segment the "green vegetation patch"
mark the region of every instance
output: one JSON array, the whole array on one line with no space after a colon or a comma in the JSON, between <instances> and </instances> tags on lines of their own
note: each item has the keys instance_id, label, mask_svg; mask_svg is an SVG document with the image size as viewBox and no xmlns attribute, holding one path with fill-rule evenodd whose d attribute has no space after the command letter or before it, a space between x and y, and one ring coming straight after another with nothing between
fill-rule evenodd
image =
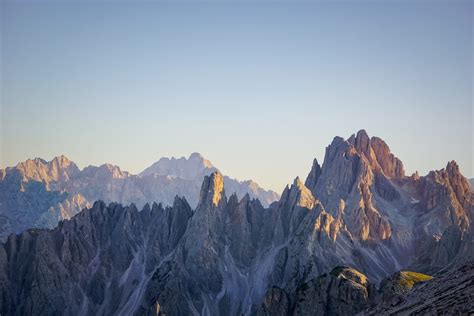
<instances>
[{"instance_id":1,"label":"green vegetation patch","mask_svg":"<svg viewBox=\"0 0 474 316\"><path fill-rule=\"evenodd\" d=\"M423 282L427 281L432 279L433 277L425 274L416 272L408 271L399 271L393 279L393 283L396 288L404 292L405 291L410 290L416 283Z\"/></svg>"}]
</instances>

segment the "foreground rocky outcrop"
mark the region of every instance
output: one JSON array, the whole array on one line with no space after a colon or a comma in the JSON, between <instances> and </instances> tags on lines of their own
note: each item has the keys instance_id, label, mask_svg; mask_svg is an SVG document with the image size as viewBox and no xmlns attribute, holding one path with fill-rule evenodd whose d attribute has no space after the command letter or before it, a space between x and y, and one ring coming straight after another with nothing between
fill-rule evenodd
<instances>
[{"instance_id":1,"label":"foreground rocky outcrop","mask_svg":"<svg viewBox=\"0 0 474 316\"><path fill-rule=\"evenodd\" d=\"M302 284L295 292L289 293L282 289L274 287L269 290L263 302L257 311L257 315L373 315L412 315L416 314L431 315L470 315L474 310L474 262L469 262L448 270L437 273L434 277L410 271L400 271L385 279L378 288L369 282L366 276L353 268L345 267L336 267L329 273L323 274L317 278Z\"/></svg>"},{"instance_id":2,"label":"foreground rocky outcrop","mask_svg":"<svg viewBox=\"0 0 474 316\"><path fill-rule=\"evenodd\" d=\"M71 218L85 207L90 207L94 201L117 202L127 205L133 203L140 208L149 202L161 202L166 205L171 205L176 195L185 197L193 208L197 205L202 178L218 170L198 153L194 153L188 158L162 158L137 176L121 170L119 167L107 164L98 167L90 166L80 170L75 163L63 156L57 157L48 162L38 158L19 163L17 166L0 170L0 240L5 240L10 233L19 233L29 228L54 228L60 220ZM252 181L240 181L223 176L228 192L234 192L241 196L248 194L253 198L257 198L266 206L280 198L275 192L265 190Z\"/></svg>"},{"instance_id":3,"label":"foreground rocky outcrop","mask_svg":"<svg viewBox=\"0 0 474 316\"><path fill-rule=\"evenodd\" d=\"M380 302L391 302L398 301L401 296L409 292L415 285L419 283L428 281L432 279L433 277L425 274L411 271L400 271L395 273L391 276L383 280L380 285L379 296L377 300Z\"/></svg>"},{"instance_id":4,"label":"foreground rocky outcrop","mask_svg":"<svg viewBox=\"0 0 474 316\"><path fill-rule=\"evenodd\" d=\"M302 284L295 292L289 294L280 289L276 298L274 288L268 293L263 303L257 312L257 315L272 315L274 310L284 311L284 315L352 315L369 307L371 291L375 289L368 281L366 276L354 269L340 266L333 269L329 274L324 274L308 282ZM287 302L281 310L281 302L280 297L285 297Z\"/></svg>"},{"instance_id":5,"label":"foreground rocky outcrop","mask_svg":"<svg viewBox=\"0 0 474 316\"><path fill-rule=\"evenodd\" d=\"M410 290L394 299L382 303L371 309L361 312L360 315L415 315L419 314L426 315L471 315L474 311L474 262L467 263L439 273L430 281L418 283Z\"/></svg>"},{"instance_id":6,"label":"foreground rocky outcrop","mask_svg":"<svg viewBox=\"0 0 474 316\"><path fill-rule=\"evenodd\" d=\"M337 136L327 148L322 166L315 160L305 182L297 178L283 192L279 201L266 208L256 199L247 194L240 198L235 194L227 195L226 178L216 171L203 179L196 208L190 207L185 198L175 198L171 207L145 205L140 212L134 205L125 207L119 204L98 202L51 230L29 230L19 235L12 235L0 247L0 314L91 314L98 315L165 314L172 315L195 314L213 315L268 314L304 314L315 310L329 314L352 314L372 307L385 296L402 295L415 283L412 273L404 272L397 277L394 273L405 268L413 271L434 273L464 264L469 261L473 253L473 192L454 161L444 169L431 172L426 176L405 176L402 163L391 153L383 141L360 131L346 140ZM32 177L73 178L75 170L66 172L32 173ZM119 179L128 177L117 169L111 168L110 172ZM391 285L377 290L380 282ZM177 168L175 173L185 172Z\"/></svg>"}]
</instances>

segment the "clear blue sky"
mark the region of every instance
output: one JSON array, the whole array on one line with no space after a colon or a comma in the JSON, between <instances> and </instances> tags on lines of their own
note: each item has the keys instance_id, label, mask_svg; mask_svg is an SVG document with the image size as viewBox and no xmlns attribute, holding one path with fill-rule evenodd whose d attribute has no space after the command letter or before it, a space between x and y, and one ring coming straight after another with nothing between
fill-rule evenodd
<instances>
[{"instance_id":1,"label":"clear blue sky","mask_svg":"<svg viewBox=\"0 0 474 316\"><path fill-rule=\"evenodd\" d=\"M336 135L347 137L361 128L386 140L394 153L402 159L408 173L443 168L449 160L457 160L466 176L473 177L473 6L471 1L431 1L253 2L117 2L111 1L15 2L3 0L1 4L1 137L0 167L10 166L28 158L41 157L48 159L63 153L82 167L110 162L136 174L162 156L186 156L195 151L201 152L226 174L242 179L252 178L264 186L279 191L296 176L306 177L313 158L323 159L325 148Z\"/></svg>"}]
</instances>

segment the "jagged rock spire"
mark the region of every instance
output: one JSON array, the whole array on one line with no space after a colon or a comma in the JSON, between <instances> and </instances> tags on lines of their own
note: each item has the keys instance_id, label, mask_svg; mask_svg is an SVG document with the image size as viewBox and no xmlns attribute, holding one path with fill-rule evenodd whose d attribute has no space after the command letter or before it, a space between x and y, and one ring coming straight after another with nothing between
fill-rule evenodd
<instances>
[{"instance_id":1,"label":"jagged rock spire","mask_svg":"<svg viewBox=\"0 0 474 316\"><path fill-rule=\"evenodd\" d=\"M205 176L201 187L199 202L198 206L211 205L215 207L219 206L222 202L226 203L226 198L224 188L224 181L222 175L217 170L208 176Z\"/></svg>"},{"instance_id":2,"label":"jagged rock spire","mask_svg":"<svg viewBox=\"0 0 474 316\"><path fill-rule=\"evenodd\" d=\"M305 181L305 186L311 190L315 188L321 174L321 167L318 162L316 158L313 160L313 164L311 170L308 175Z\"/></svg>"},{"instance_id":3,"label":"jagged rock spire","mask_svg":"<svg viewBox=\"0 0 474 316\"><path fill-rule=\"evenodd\" d=\"M358 131L356 137L353 133L346 141L352 144L357 152L362 155L369 161L371 166L373 169L382 171L386 177L399 179L405 177L405 173L402 162L392 154L389 147L382 139L375 137L370 138L364 129Z\"/></svg>"},{"instance_id":4,"label":"jagged rock spire","mask_svg":"<svg viewBox=\"0 0 474 316\"><path fill-rule=\"evenodd\" d=\"M400 179L405 177L405 173L404 169L403 164L400 160L391 153L390 149L386 143L381 139L377 137L372 137L370 143L378 164L381 168L386 176L390 178L396 179Z\"/></svg>"},{"instance_id":5,"label":"jagged rock spire","mask_svg":"<svg viewBox=\"0 0 474 316\"><path fill-rule=\"evenodd\" d=\"M296 200L296 205L310 209L314 208L315 201L316 201L311 192L300 179L299 177L296 177L290 190L290 197L294 196Z\"/></svg>"},{"instance_id":6,"label":"jagged rock spire","mask_svg":"<svg viewBox=\"0 0 474 316\"><path fill-rule=\"evenodd\" d=\"M357 132L356 138L351 137L348 141L353 144L357 151L364 153L367 157L370 157L370 148L371 150L370 143L370 139L367 133L364 129L362 129ZM353 138L353 142L349 141Z\"/></svg>"}]
</instances>

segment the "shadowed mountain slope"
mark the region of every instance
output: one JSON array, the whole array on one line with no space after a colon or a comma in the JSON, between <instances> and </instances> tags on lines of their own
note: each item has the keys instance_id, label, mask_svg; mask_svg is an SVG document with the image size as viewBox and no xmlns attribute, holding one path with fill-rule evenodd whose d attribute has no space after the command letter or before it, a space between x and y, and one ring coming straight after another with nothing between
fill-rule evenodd
<instances>
[{"instance_id":1,"label":"shadowed mountain slope","mask_svg":"<svg viewBox=\"0 0 474 316\"><path fill-rule=\"evenodd\" d=\"M140 208L149 202L161 202L166 205L171 205L176 195L185 197L193 208L197 205L202 178L218 170L198 153L194 153L188 158L163 158L137 176L121 170L118 166L107 164L98 167L90 166L80 170L75 163L63 156L57 157L49 162L38 158L19 163L17 166L0 170L0 240L4 240L11 232L19 233L28 228L54 228L60 220L70 218L84 208L91 206L94 201L117 202L127 205L133 202ZM229 192L234 192L242 196L248 193L253 198L259 198L265 207L280 198L275 192L265 190L252 181L239 181L225 176L224 181Z\"/></svg>"},{"instance_id":2,"label":"shadowed mountain slope","mask_svg":"<svg viewBox=\"0 0 474 316\"><path fill-rule=\"evenodd\" d=\"M406 271L398 276L393 274L401 269L433 274L465 264L473 259L473 191L455 163L450 161L444 169L430 172L427 176L405 176L402 164L379 138L369 138L364 130L345 140L337 136L327 148L322 167L315 159L305 183L297 177L283 192L279 201L267 208L247 194L240 198L235 194L228 195L225 178L216 170L202 181L196 208L190 207L184 198L175 198L171 207L145 205L140 212L134 205L125 208L119 204L98 202L52 230L29 230L19 235L12 235L0 247L0 314L101 314L106 315L161 314L247 315L256 313L305 314L316 311L329 314L352 314L372 307L372 296L378 284L393 284L385 291L405 292L422 277ZM69 172L49 172L32 175L39 179L69 177ZM114 170L115 179L126 177L125 173ZM390 275L391 281L382 281Z\"/></svg>"}]
</instances>

